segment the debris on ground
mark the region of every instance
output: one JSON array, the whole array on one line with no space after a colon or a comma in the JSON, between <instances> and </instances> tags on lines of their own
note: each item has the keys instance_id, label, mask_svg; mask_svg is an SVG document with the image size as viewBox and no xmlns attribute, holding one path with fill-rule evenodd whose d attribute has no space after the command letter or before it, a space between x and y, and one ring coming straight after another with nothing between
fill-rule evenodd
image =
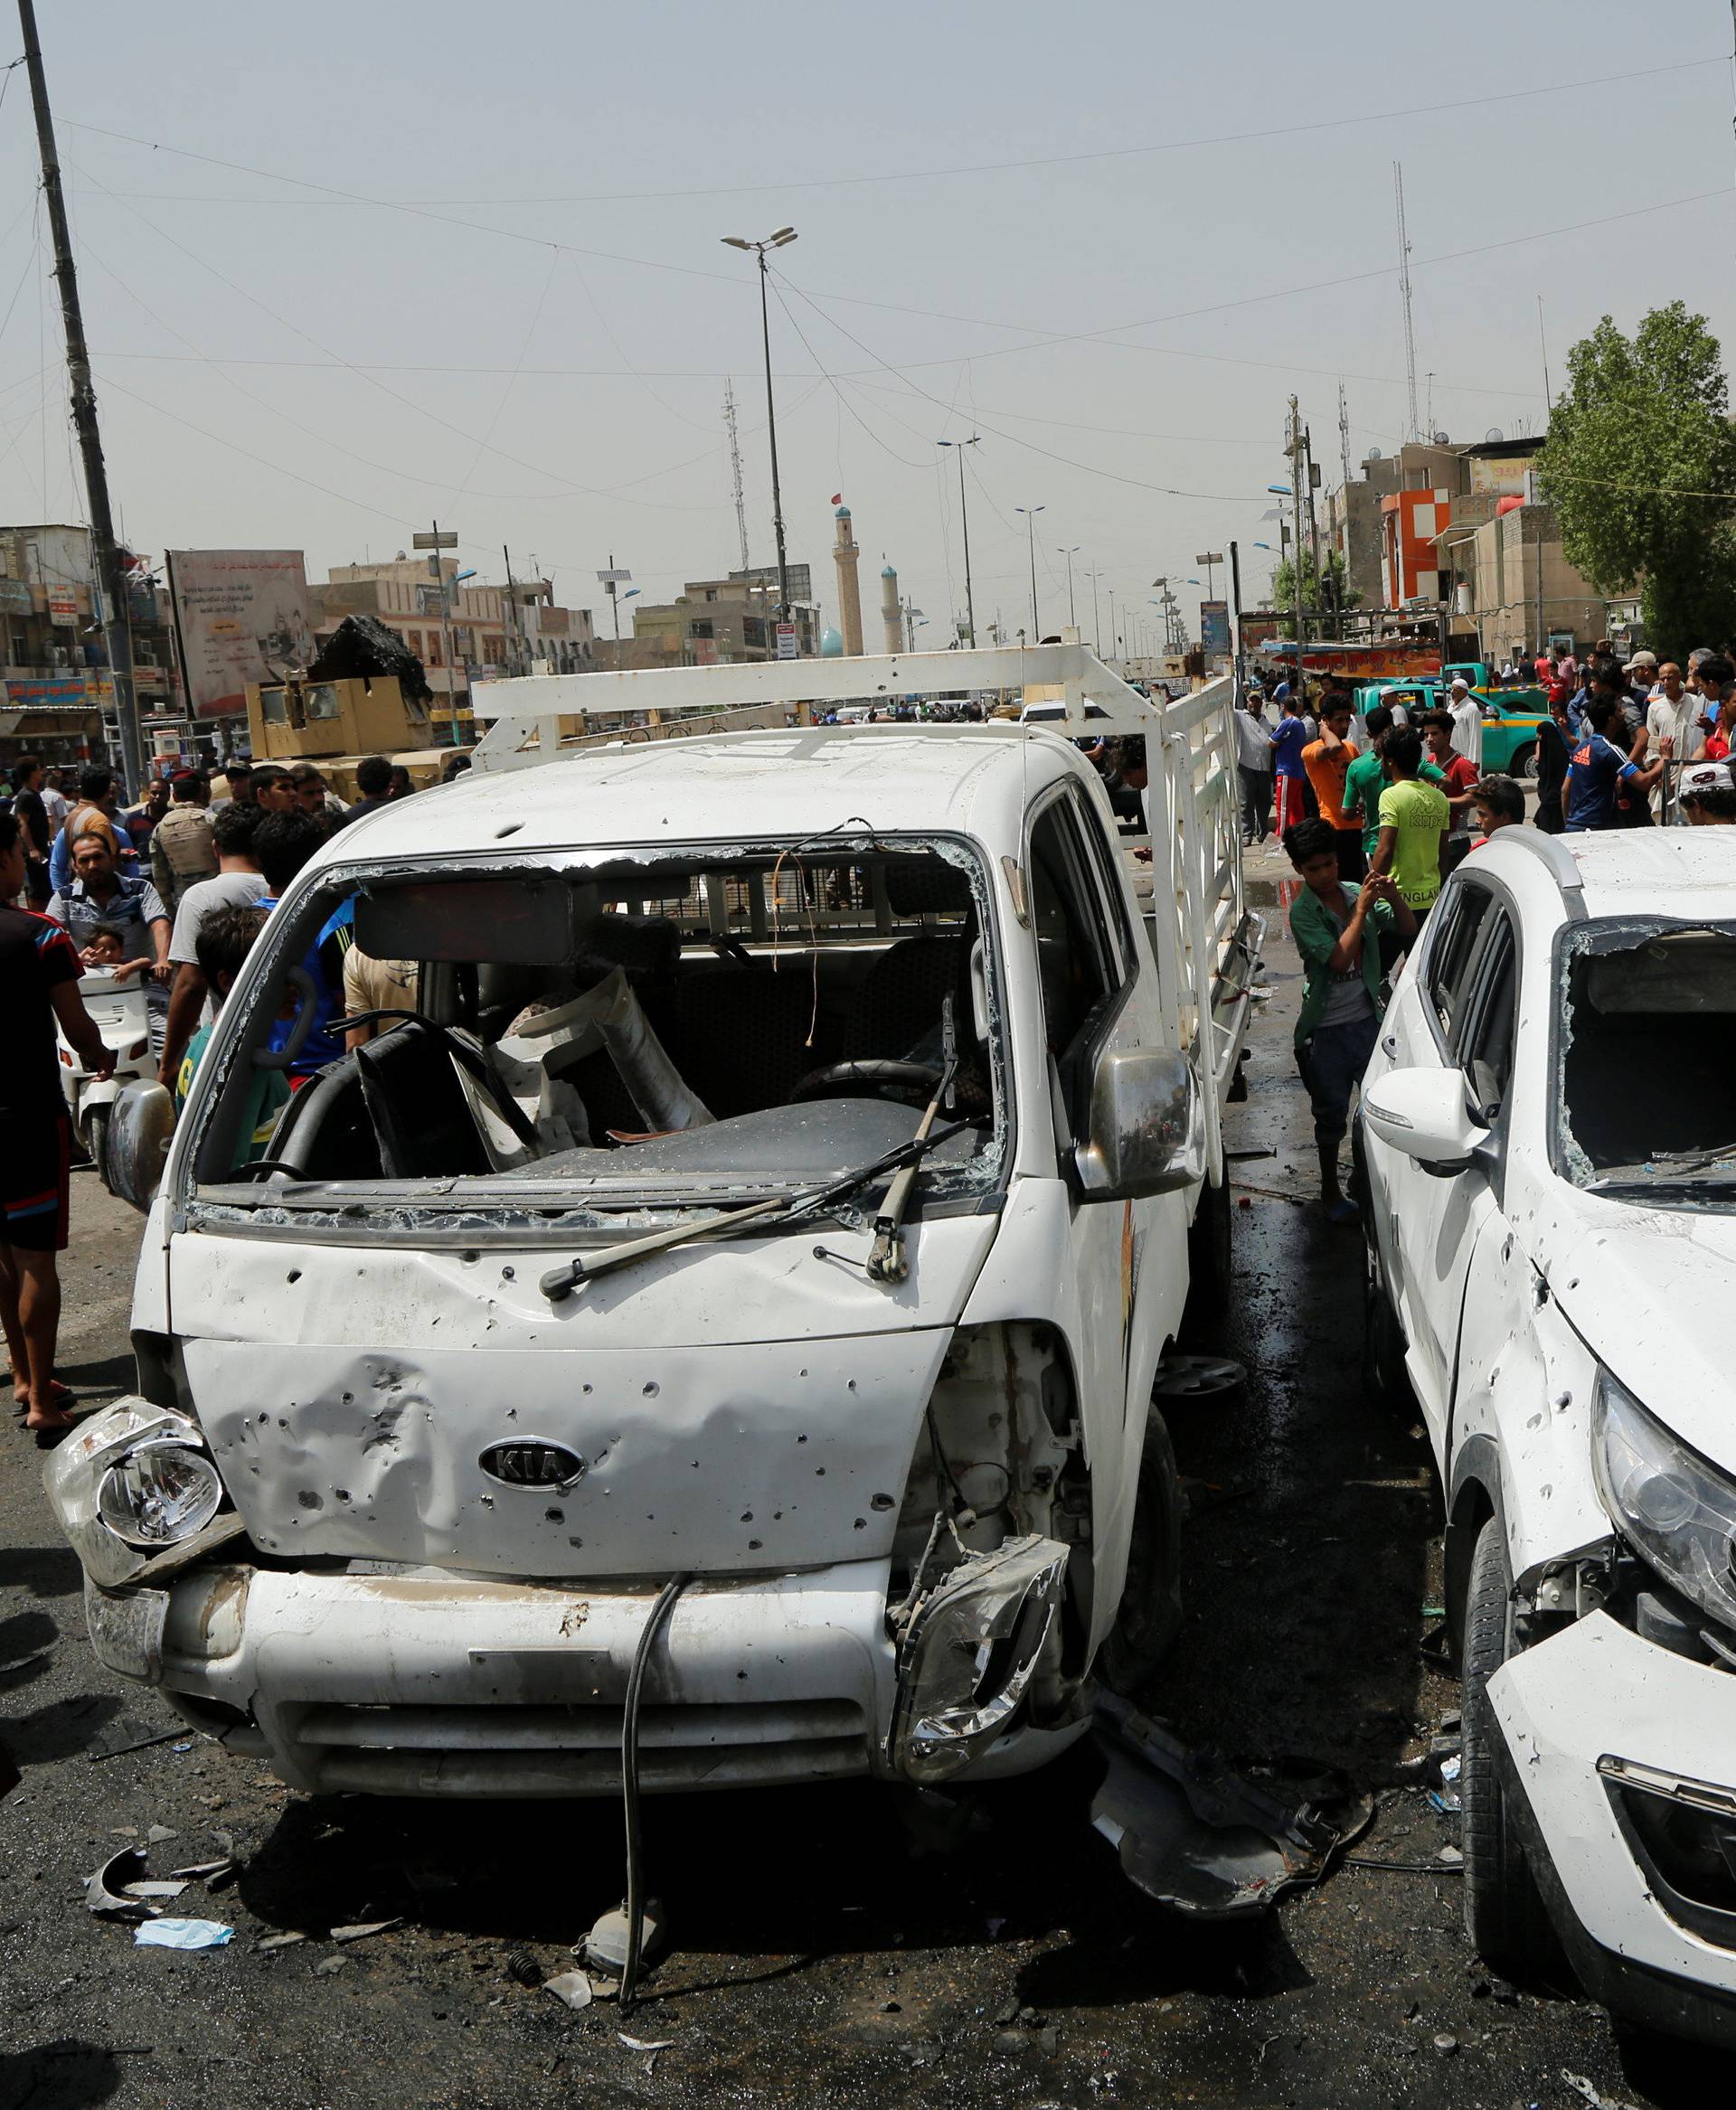
<instances>
[{"instance_id":1,"label":"debris on ground","mask_svg":"<svg viewBox=\"0 0 1736 2110\"><path fill-rule=\"evenodd\" d=\"M1154 1399L1198 1399L1233 1392L1246 1384L1246 1366L1229 1358L1216 1355L1175 1353L1163 1357L1154 1384Z\"/></svg>"},{"instance_id":2,"label":"debris on ground","mask_svg":"<svg viewBox=\"0 0 1736 2110\"><path fill-rule=\"evenodd\" d=\"M574 1969L542 1981L542 1990L557 1998L571 2010L582 2011L590 2005L594 1997L594 1991L590 1976L584 1971Z\"/></svg>"},{"instance_id":3,"label":"debris on ground","mask_svg":"<svg viewBox=\"0 0 1736 2110\"><path fill-rule=\"evenodd\" d=\"M87 1907L92 1914L109 1913L155 1914L156 1908L140 1897L128 1894L127 1886L141 1875L146 1860L145 1848L133 1845L118 1851L98 1871L82 1879Z\"/></svg>"},{"instance_id":4,"label":"debris on ground","mask_svg":"<svg viewBox=\"0 0 1736 2110\"><path fill-rule=\"evenodd\" d=\"M263 1937L254 1945L255 1952L262 1954L270 1953L289 1945L297 1945L306 1941L307 1936L303 1931L290 1930Z\"/></svg>"},{"instance_id":5,"label":"debris on ground","mask_svg":"<svg viewBox=\"0 0 1736 2110\"><path fill-rule=\"evenodd\" d=\"M542 1983L543 1973L540 1964L527 1949L514 1948L507 1951L504 1960L507 1978L528 1990Z\"/></svg>"},{"instance_id":6,"label":"debris on ground","mask_svg":"<svg viewBox=\"0 0 1736 2110\"><path fill-rule=\"evenodd\" d=\"M624 1906L601 1914L581 1943L584 1962L593 1969L619 1980L625 1970L629 1921ZM660 1900L647 1899L640 1911L640 1966L649 1964L665 1940L665 1927Z\"/></svg>"},{"instance_id":7,"label":"debris on ground","mask_svg":"<svg viewBox=\"0 0 1736 2110\"><path fill-rule=\"evenodd\" d=\"M1092 1804L1092 1825L1117 1848L1124 1875L1156 1901L1198 1918L1226 1918L1267 1910L1286 1889L1319 1880L1335 1855L1373 1819L1373 1797L1355 1790L1344 1776L1313 1762L1283 1758L1237 1772L1212 1753L1193 1749L1117 1696L1105 1692L1099 1698L1097 1740L1109 1766Z\"/></svg>"},{"instance_id":8,"label":"debris on ground","mask_svg":"<svg viewBox=\"0 0 1736 2110\"><path fill-rule=\"evenodd\" d=\"M622 2045L630 2049L644 2053L655 2053L674 2048L675 2039L663 2039L646 2040L635 2038L623 2031L618 2031L618 2039Z\"/></svg>"},{"instance_id":9,"label":"debris on ground","mask_svg":"<svg viewBox=\"0 0 1736 2110\"><path fill-rule=\"evenodd\" d=\"M1602 2095L1586 2077L1563 2069L1560 2077L1565 2085L1584 2098L1593 2110L1636 2110L1636 2106L1622 2100Z\"/></svg>"},{"instance_id":10,"label":"debris on ground","mask_svg":"<svg viewBox=\"0 0 1736 2110\"><path fill-rule=\"evenodd\" d=\"M349 1943L366 1938L400 1926L403 1924L402 1916L332 1927L329 1939L338 1943Z\"/></svg>"},{"instance_id":11,"label":"debris on ground","mask_svg":"<svg viewBox=\"0 0 1736 2110\"><path fill-rule=\"evenodd\" d=\"M136 1928L134 1937L136 1945L153 1945L179 1950L201 1950L224 1945L233 1938L234 1929L227 1925L208 1920L163 1917L148 1921Z\"/></svg>"},{"instance_id":12,"label":"debris on ground","mask_svg":"<svg viewBox=\"0 0 1736 2110\"><path fill-rule=\"evenodd\" d=\"M185 1880L157 1879L132 1882L124 1886L126 1896L136 1898L171 1900L179 1897L189 1885Z\"/></svg>"},{"instance_id":13,"label":"debris on ground","mask_svg":"<svg viewBox=\"0 0 1736 2110\"><path fill-rule=\"evenodd\" d=\"M342 1955L334 1955L323 1959L314 1966L313 1974L324 1977L334 1975L346 1968L349 1959Z\"/></svg>"}]
</instances>

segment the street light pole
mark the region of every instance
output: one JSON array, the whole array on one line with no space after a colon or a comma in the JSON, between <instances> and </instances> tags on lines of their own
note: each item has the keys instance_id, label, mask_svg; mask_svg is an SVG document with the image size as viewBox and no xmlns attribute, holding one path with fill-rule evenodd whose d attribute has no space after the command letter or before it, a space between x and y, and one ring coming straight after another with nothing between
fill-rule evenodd
<instances>
[{"instance_id":1,"label":"street light pole","mask_svg":"<svg viewBox=\"0 0 1736 2110\"><path fill-rule=\"evenodd\" d=\"M1031 589L1032 615L1031 642L1034 645L1040 640L1041 636L1034 558L1034 515L1046 508L1043 505L1028 508L1021 506L1014 509L1026 517Z\"/></svg>"},{"instance_id":2,"label":"street light pole","mask_svg":"<svg viewBox=\"0 0 1736 2110\"><path fill-rule=\"evenodd\" d=\"M726 245L755 254L758 263L762 316L762 332L776 550L778 576L778 626L789 622L789 601L784 521L782 513L775 421L775 405L769 335L769 297L766 251L782 247L797 238L794 227L783 227L764 240L753 240L741 238L722 238Z\"/></svg>"},{"instance_id":3,"label":"street light pole","mask_svg":"<svg viewBox=\"0 0 1736 2110\"><path fill-rule=\"evenodd\" d=\"M1099 583L1102 576L1099 571L1093 570L1087 573L1093 582L1093 611L1094 653L1101 659L1100 610L1099 593Z\"/></svg>"},{"instance_id":4,"label":"street light pole","mask_svg":"<svg viewBox=\"0 0 1736 2110\"><path fill-rule=\"evenodd\" d=\"M959 470L960 501L968 638L970 648L974 650L976 645L965 476L965 449L980 444L980 436L973 434L969 438L960 441L942 439L938 444L957 449Z\"/></svg>"}]
</instances>

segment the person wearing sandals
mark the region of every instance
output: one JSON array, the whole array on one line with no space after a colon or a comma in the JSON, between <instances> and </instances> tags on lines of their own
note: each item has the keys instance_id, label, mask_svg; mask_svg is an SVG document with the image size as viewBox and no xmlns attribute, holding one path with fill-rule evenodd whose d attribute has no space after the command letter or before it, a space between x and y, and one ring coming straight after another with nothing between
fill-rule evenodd
<instances>
[{"instance_id":1,"label":"person wearing sandals","mask_svg":"<svg viewBox=\"0 0 1736 2110\"><path fill-rule=\"evenodd\" d=\"M63 926L13 904L26 884L26 853L18 818L0 815L0 988L5 992L5 1031L0 1034L0 1132L7 1139L0 1159L0 1310L12 1367L14 1399L40 1447L50 1447L73 1425L65 1409L71 1394L53 1376L61 1301L57 1254L68 1245L71 1127L60 1079L56 1024L93 1077L111 1075L115 1058L83 1005L78 984L84 967Z\"/></svg>"}]
</instances>

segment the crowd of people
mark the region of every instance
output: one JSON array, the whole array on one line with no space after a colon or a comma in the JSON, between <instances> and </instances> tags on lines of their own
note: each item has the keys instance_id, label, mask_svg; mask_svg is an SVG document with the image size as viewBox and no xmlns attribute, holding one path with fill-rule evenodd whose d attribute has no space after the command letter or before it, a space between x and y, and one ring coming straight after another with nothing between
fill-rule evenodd
<instances>
[{"instance_id":1,"label":"crowd of people","mask_svg":"<svg viewBox=\"0 0 1736 2110\"><path fill-rule=\"evenodd\" d=\"M1731 754L1736 713L1736 659L1708 648L1690 654L1684 668L1645 651L1622 663L1602 649L1580 663L1559 645L1530 668L1504 667L1504 678L1536 674L1549 711L1536 730L1536 811L1528 817L1525 785L1482 768L1482 705L1463 677L1451 682L1445 708L1410 711L1366 695L1360 711L1345 685L1328 677L1310 713L1299 683L1275 683L1276 720L1267 716L1266 683L1250 683L1236 720L1244 843L1254 844L1277 833L1300 884L1288 919L1307 982L1295 1031L1296 1058L1312 1106L1323 1201L1333 1221L1354 1221L1356 1210L1341 1188L1339 1160L1353 1092L1374 1049L1388 973L1421 928L1453 868L1503 828L1527 825L1564 836L1638 827L1736 825Z\"/></svg>"},{"instance_id":2,"label":"crowd of people","mask_svg":"<svg viewBox=\"0 0 1736 2110\"><path fill-rule=\"evenodd\" d=\"M10 1355L15 1409L45 1447L71 1427L71 1394L54 1371L61 1298L56 1256L69 1241L70 1172L76 1152L57 1055L57 1031L91 1081L113 1076L118 1056L89 1014L83 994L108 984L145 988L151 1065L178 1104L184 1098L205 1048L214 1006L233 981L277 897L335 832L416 789L405 768L376 755L355 766L356 800L340 800L317 766L231 763L218 776L193 768L154 776L136 805L124 806L115 773L102 763L56 772L27 755L11 766L9 796L0 796L0 985L7 994L7 1030L0 1039L0 1314ZM261 1150L288 1085L277 1071L262 1071L250 1143ZM323 1030L344 1006L342 959L320 962L330 994Z\"/></svg>"}]
</instances>

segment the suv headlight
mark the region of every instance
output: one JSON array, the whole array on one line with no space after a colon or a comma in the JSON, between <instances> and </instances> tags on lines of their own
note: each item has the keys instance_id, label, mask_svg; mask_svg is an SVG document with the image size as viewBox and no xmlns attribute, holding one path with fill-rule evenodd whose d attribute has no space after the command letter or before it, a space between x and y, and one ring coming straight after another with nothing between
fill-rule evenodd
<instances>
[{"instance_id":1,"label":"suv headlight","mask_svg":"<svg viewBox=\"0 0 1736 2110\"><path fill-rule=\"evenodd\" d=\"M1663 1578L1722 1625L1736 1628L1736 1571L1732 1571L1732 1536L1736 1534L1736 1482L1690 1449L1641 1407L1606 1371L1599 1373L1592 1430L1593 1466L1600 1497L1613 1522Z\"/></svg>"}]
</instances>

